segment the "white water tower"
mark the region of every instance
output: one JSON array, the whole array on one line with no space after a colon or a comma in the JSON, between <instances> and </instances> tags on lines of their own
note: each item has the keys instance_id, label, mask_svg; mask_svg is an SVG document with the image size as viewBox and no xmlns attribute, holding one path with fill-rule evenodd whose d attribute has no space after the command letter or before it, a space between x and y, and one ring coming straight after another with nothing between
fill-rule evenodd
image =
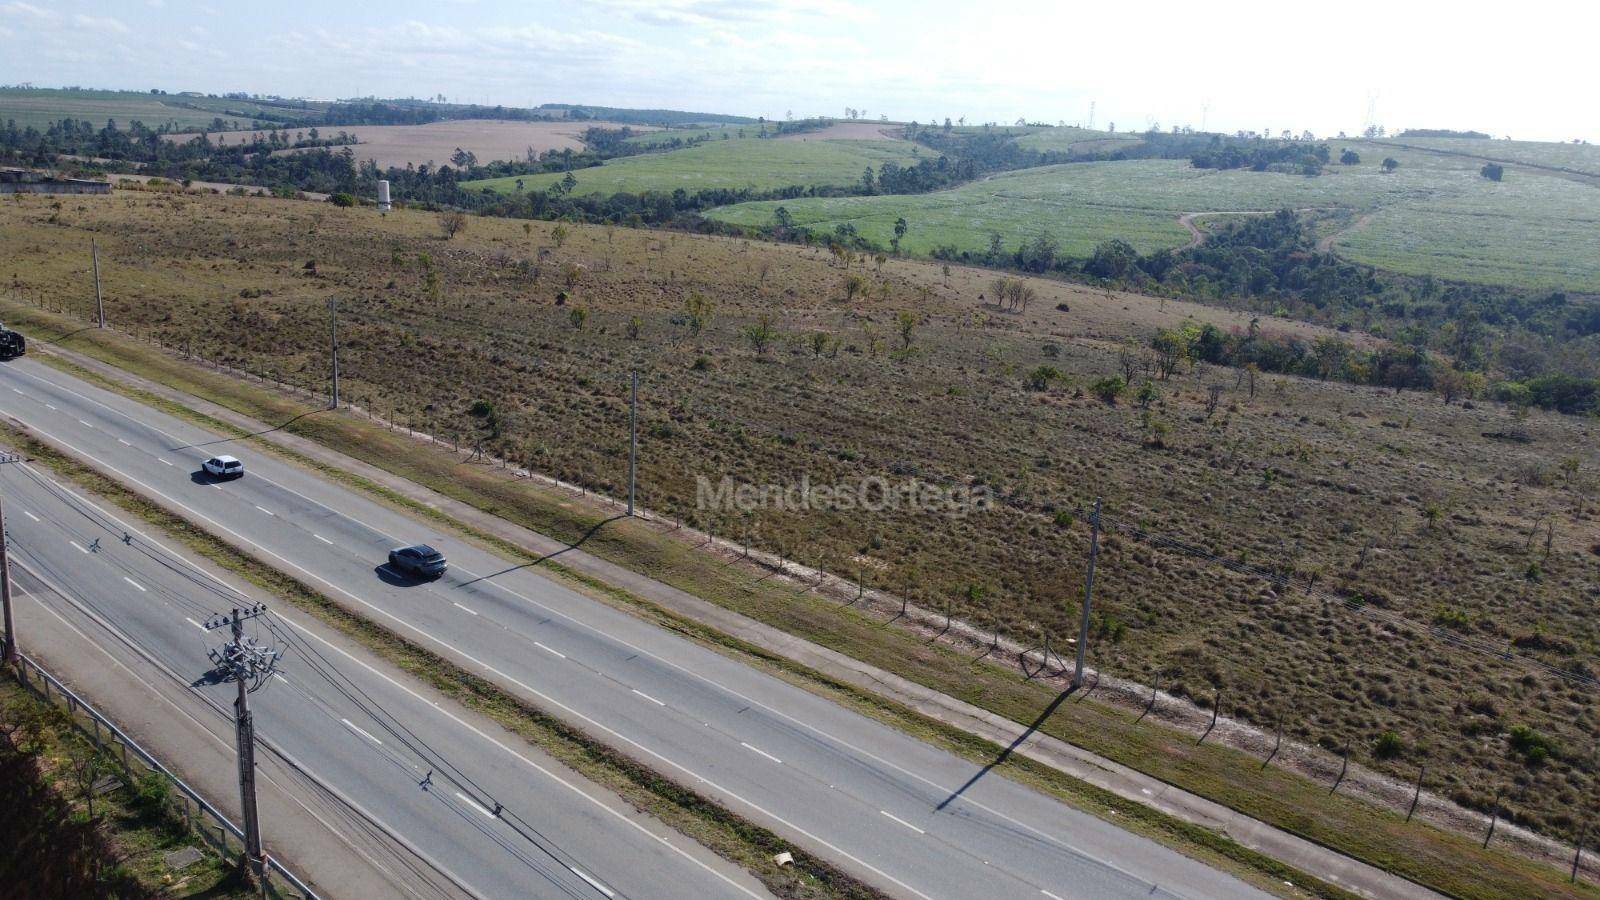
<instances>
[{"instance_id":1,"label":"white water tower","mask_svg":"<svg viewBox=\"0 0 1600 900\"><path fill-rule=\"evenodd\" d=\"M381 211L385 212L391 210L391 205L389 183L386 179L377 181L377 208Z\"/></svg>"}]
</instances>

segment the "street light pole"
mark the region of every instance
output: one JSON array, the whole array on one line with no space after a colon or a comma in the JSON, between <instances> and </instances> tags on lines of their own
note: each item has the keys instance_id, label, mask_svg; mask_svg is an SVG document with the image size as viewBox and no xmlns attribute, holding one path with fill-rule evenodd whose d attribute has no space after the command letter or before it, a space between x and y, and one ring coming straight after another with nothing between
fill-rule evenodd
<instances>
[{"instance_id":1,"label":"street light pole","mask_svg":"<svg viewBox=\"0 0 1600 900\"><path fill-rule=\"evenodd\" d=\"M1074 673L1070 686L1075 689L1082 687L1091 611L1095 566L1098 553L1098 539L1100 528L1101 500L1097 497L1091 517L1091 543L1087 566L1086 584L1077 645Z\"/></svg>"},{"instance_id":2,"label":"street light pole","mask_svg":"<svg viewBox=\"0 0 1600 900\"><path fill-rule=\"evenodd\" d=\"M91 244L92 261L96 296L97 327L101 329L105 328L105 316L98 260L97 242L92 239Z\"/></svg>"},{"instance_id":3,"label":"street light pole","mask_svg":"<svg viewBox=\"0 0 1600 900\"><path fill-rule=\"evenodd\" d=\"M338 410L339 402L339 364L336 319L337 299L330 297L328 302L330 317L331 382L331 398L330 409Z\"/></svg>"},{"instance_id":4,"label":"street light pole","mask_svg":"<svg viewBox=\"0 0 1600 900\"><path fill-rule=\"evenodd\" d=\"M627 515L631 517L635 515L636 484L637 440L637 410L638 374L636 370L631 375L630 408L630 447L628 481L628 496Z\"/></svg>"}]
</instances>

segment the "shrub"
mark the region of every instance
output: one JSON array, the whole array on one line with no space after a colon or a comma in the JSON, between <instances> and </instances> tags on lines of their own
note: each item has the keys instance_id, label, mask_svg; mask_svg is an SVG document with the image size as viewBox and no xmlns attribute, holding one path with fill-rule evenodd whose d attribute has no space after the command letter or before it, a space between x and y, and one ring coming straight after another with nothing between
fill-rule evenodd
<instances>
[{"instance_id":1,"label":"shrub","mask_svg":"<svg viewBox=\"0 0 1600 900\"><path fill-rule=\"evenodd\" d=\"M1522 756L1528 765L1539 765L1551 756L1555 755L1556 748L1550 739L1528 726L1519 724L1511 727L1509 731L1508 744L1513 751Z\"/></svg>"},{"instance_id":2,"label":"shrub","mask_svg":"<svg viewBox=\"0 0 1600 900\"><path fill-rule=\"evenodd\" d=\"M1125 392L1127 385L1123 378L1119 375L1114 375L1095 381L1091 386L1092 393L1103 402L1109 405L1115 405L1118 398Z\"/></svg>"},{"instance_id":3,"label":"shrub","mask_svg":"<svg viewBox=\"0 0 1600 900\"><path fill-rule=\"evenodd\" d=\"M338 192L329 196L328 202L336 206L346 208L353 207L356 201L353 195L347 192Z\"/></svg>"},{"instance_id":4,"label":"shrub","mask_svg":"<svg viewBox=\"0 0 1600 900\"><path fill-rule=\"evenodd\" d=\"M1404 743L1400 736L1393 730L1385 730L1375 739L1373 751L1375 757L1379 759L1390 759L1400 755L1405 749Z\"/></svg>"}]
</instances>

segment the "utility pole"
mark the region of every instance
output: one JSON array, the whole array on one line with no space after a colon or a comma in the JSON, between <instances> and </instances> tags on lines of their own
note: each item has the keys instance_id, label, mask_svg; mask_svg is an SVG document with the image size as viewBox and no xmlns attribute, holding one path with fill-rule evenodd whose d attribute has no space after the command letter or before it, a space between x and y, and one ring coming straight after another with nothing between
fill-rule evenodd
<instances>
[{"instance_id":1,"label":"utility pole","mask_svg":"<svg viewBox=\"0 0 1600 900\"><path fill-rule=\"evenodd\" d=\"M631 374L630 409L630 448L628 482L628 500L627 513L631 518L635 513L637 443L637 402L638 374L636 370Z\"/></svg>"},{"instance_id":2,"label":"utility pole","mask_svg":"<svg viewBox=\"0 0 1600 900\"><path fill-rule=\"evenodd\" d=\"M92 238L91 245L92 263L94 276L97 312L97 327L101 329L105 328L105 317L98 261L97 242Z\"/></svg>"},{"instance_id":3,"label":"utility pole","mask_svg":"<svg viewBox=\"0 0 1600 900\"><path fill-rule=\"evenodd\" d=\"M273 675L281 654L243 635L243 621L265 614L267 608L263 603L243 609L235 608L227 615L219 615L207 621L205 627L208 631L226 627L230 629L232 640L219 650L210 650L209 655L219 671L237 684L237 695L235 706L237 759L246 857L253 875L259 879L264 875L264 860L256 800L254 750L255 742L252 716L248 708L248 694L261 688Z\"/></svg>"},{"instance_id":4,"label":"utility pole","mask_svg":"<svg viewBox=\"0 0 1600 900\"><path fill-rule=\"evenodd\" d=\"M336 317L337 299L330 297L328 302L330 317L331 382L331 398L330 409L338 410L339 402L339 368Z\"/></svg>"},{"instance_id":5,"label":"utility pole","mask_svg":"<svg viewBox=\"0 0 1600 900\"><path fill-rule=\"evenodd\" d=\"M3 505L0 505L0 606L3 606L3 624L5 633L2 652L0 650L0 663L13 664L18 661L18 649L15 632L9 571L9 553L4 524Z\"/></svg>"},{"instance_id":6,"label":"utility pole","mask_svg":"<svg viewBox=\"0 0 1600 900\"><path fill-rule=\"evenodd\" d=\"M1082 686L1090 619L1095 565L1098 553L1098 540L1100 525L1101 500L1097 497L1091 517L1091 544L1087 567L1086 583L1076 653L1074 675L1070 686L1074 689Z\"/></svg>"}]
</instances>

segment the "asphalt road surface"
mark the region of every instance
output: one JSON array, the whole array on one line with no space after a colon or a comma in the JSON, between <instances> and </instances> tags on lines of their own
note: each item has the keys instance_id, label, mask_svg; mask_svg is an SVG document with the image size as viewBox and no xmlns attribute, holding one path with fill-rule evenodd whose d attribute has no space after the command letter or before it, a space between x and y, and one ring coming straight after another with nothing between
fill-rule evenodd
<instances>
[{"instance_id":1,"label":"asphalt road surface","mask_svg":"<svg viewBox=\"0 0 1600 900\"><path fill-rule=\"evenodd\" d=\"M250 619L245 633L283 653L278 673L250 696L258 737L300 773L328 789L330 804L346 827L383 829L416 856L409 868L435 870L433 876L396 879L417 897L450 896L427 881L483 897L766 897L753 877L588 783L511 736L481 728L323 636L325 629L288 610ZM18 590L83 631L130 647L209 699L209 712L230 736L235 686L219 679L207 652L228 640L228 628L209 631L203 626L218 614L250 603L242 593L189 563L178 551L151 538L134 523L23 463L0 464L0 485Z\"/></svg>"},{"instance_id":2,"label":"asphalt road surface","mask_svg":"<svg viewBox=\"0 0 1600 900\"><path fill-rule=\"evenodd\" d=\"M810 693L557 584L525 565L511 562L321 476L24 358L0 366L0 412L369 618L460 663L882 888L904 897L1247 897L1259 893L1228 875ZM447 554L452 568L443 578L428 583L401 576L385 565L389 548L427 541ZM247 475L219 484L199 473L202 460L224 451L244 459Z\"/></svg>"}]
</instances>

